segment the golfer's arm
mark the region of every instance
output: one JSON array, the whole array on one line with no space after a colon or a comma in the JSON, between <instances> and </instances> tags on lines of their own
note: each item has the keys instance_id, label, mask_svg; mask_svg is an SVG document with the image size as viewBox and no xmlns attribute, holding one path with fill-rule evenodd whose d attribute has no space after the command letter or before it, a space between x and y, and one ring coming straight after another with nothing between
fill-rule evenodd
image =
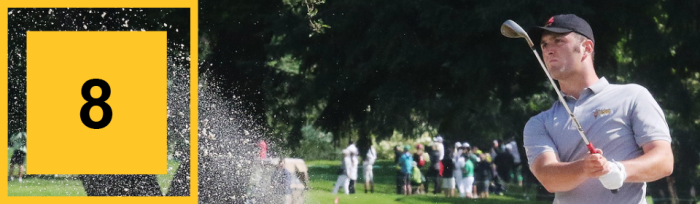
<instances>
[{"instance_id":1,"label":"golfer's arm","mask_svg":"<svg viewBox=\"0 0 700 204\"><path fill-rule=\"evenodd\" d=\"M649 182L657 180L670 175L673 171L674 162L674 158L670 143L668 141L658 140L646 144L642 146L644 153L643 155L634 159L620 162L625 166L628 178L624 182Z\"/></svg>"},{"instance_id":2,"label":"golfer's arm","mask_svg":"<svg viewBox=\"0 0 700 204\"><path fill-rule=\"evenodd\" d=\"M561 192L568 191L573 189L582 183L587 179L583 171L583 160L579 160L574 162L561 162L554 152L544 152L537 157L533 163L531 169L533 173L537 178L549 192Z\"/></svg>"}]
</instances>

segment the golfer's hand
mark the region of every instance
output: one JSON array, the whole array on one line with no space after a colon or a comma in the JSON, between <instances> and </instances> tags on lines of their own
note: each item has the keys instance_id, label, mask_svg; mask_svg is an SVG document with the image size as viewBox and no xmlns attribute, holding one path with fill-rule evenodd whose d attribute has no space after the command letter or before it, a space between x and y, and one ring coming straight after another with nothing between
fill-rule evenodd
<instances>
[{"instance_id":1,"label":"golfer's hand","mask_svg":"<svg viewBox=\"0 0 700 204\"><path fill-rule=\"evenodd\" d=\"M598 149L596 149L597 154L591 154L587 155L584 159L584 173L590 178L597 178L602 176L608 174L611 170L609 163L606 158L605 159L602 155L602 151Z\"/></svg>"},{"instance_id":2,"label":"golfer's hand","mask_svg":"<svg viewBox=\"0 0 700 204\"><path fill-rule=\"evenodd\" d=\"M602 183L604 187L611 190L615 190L620 188L623 184L625 179L626 179L626 171L624 165L619 162L618 162L612 161L614 162L608 162L610 167L611 167L611 171L609 173L599 177L600 182Z\"/></svg>"}]
</instances>

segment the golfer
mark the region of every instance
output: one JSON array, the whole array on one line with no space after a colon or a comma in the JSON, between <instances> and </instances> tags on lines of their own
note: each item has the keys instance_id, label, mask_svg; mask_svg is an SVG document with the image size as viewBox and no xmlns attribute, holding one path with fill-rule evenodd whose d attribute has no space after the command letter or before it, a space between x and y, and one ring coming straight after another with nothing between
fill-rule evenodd
<instances>
[{"instance_id":1,"label":"golfer","mask_svg":"<svg viewBox=\"0 0 700 204\"><path fill-rule=\"evenodd\" d=\"M556 193L554 203L613 203L617 204L634 203L646 203L645 196L646 182L654 181L672 174L674 160L670 144L671 140L669 129L662 110L647 89L635 84L618 85L609 83L605 78L598 78L594 68L594 52L595 42L591 26L585 21L574 14L552 16L543 27L533 27L528 33L541 48L544 62L553 79L558 80L563 95L565 95L566 105L556 101L551 108L531 118L524 127L524 145L532 172L548 191ZM590 142L598 148L596 154L590 154L563 105L568 106L581 124L584 131ZM613 194L612 189L619 189L619 193Z\"/></svg>"}]
</instances>

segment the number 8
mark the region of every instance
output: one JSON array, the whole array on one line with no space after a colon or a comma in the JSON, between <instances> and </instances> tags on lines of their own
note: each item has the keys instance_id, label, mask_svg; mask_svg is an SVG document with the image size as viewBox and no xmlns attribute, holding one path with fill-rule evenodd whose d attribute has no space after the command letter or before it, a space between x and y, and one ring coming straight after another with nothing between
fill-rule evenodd
<instances>
[{"instance_id":1,"label":"number 8","mask_svg":"<svg viewBox=\"0 0 700 204\"><path fill-rule=\"evenodd\" d=\"M111 91L109 84L105 81L100 79L89 79L82 87L81 91L82 97L88 102L82 106L80 113L80 117L83 124L90 128L95 129L99 129L103 128L108 125L111 121L112 117L112 109L105 101L110 97ZM98 106L102 109L103 113L102 119L96 122L91 120L89 113L93 106ZM90 89L95 86L101 88L102 92L101 96L96 99L91 97Z\"/></svg>"}]
</instances>

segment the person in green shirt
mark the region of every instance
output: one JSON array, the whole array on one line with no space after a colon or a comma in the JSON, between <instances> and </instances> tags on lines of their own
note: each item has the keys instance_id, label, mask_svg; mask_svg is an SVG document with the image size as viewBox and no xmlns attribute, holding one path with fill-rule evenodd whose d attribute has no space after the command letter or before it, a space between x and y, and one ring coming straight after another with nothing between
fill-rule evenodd
<instances>
[{"instance_id":1,"label":"person in green shirt","mask_svg":"<svg viewBox=\"0 0 700 204\"><path fill-rule=\"evenodd\" d=\"M471 154L471 149L468 143L465 143L465 145L463 145L466 157L465 165L463 169L463 179L462 181L464 184L467 199L468 198L473 198L475 197L473 193L472 192L474 181L474 166L475 168L474 162L476 162L470 154Z\"/></svg>"}]
</instances>

